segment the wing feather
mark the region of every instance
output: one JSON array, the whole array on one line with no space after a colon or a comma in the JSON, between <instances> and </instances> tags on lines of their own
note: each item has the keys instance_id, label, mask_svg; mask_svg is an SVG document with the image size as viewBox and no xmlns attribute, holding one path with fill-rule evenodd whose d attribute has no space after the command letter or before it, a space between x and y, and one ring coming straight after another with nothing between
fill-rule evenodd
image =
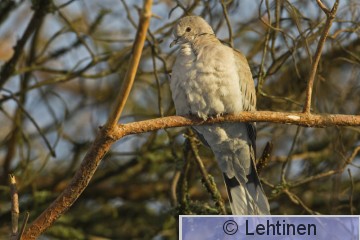
<instances>
[{"instance_id":1,"label":"wing feather","mask_svg":"<svg viewBox=\"0 0 360 240\"><path fill-rule=\"evenodd\" d=\"M243 96L243 110L246 111L252 111L256 110L256 94L254 85L254 81L246 58L243 54L236 50L234 50L235 63L237 67L240 83L240 88Z\"/></svg>"}]
</instances>

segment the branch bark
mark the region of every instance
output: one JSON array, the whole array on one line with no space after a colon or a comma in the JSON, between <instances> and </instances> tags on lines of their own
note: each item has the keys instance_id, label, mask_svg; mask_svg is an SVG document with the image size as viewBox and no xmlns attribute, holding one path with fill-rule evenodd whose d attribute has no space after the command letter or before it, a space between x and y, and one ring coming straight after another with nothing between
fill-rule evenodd
<instances>
[{"instance_id":1,"label":"branch bark","mask_svg":"<svg viewBox=\"0 0 360 240\"><path fill-rule=\"evenodd\" d=\"M49 227L64 213L68 210L80 195L87 186L99 164L101 160L110 148L114 140L108 137L107 129L102 129L99 133L93 144L87 153L83 161L69 185L66 188L50 206L45 210L33 221L29 227L25 232L22 239L35 239L41 234Z\"/></svg>"},{"instance_id":2,"label":"branch bark","mask_svg":"<svg viewBox=\"0 0 360 240\"><path fill-rule=\"evenodd\" d=\"M167 128L192 126L197 125L211 124L225 122L269 122L281 124L290 124L308 127L315 127L320 128L334 126L360 126L360 115L325 114L314 114L304 113L282 112L259 111L253 112L243 112L240 114L223 116L216 118L212 118L205 121L201 119L183 116L171 116L160 118L129 123L127 124L119 124L115 130L113 138L119 139L127 135L142 133Z\"/></svg>"}]
</instances>

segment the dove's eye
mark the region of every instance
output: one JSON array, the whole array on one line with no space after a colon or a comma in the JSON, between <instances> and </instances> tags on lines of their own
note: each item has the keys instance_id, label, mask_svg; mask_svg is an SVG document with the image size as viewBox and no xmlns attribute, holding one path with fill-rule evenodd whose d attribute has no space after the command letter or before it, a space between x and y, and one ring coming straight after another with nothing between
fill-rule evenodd
<instances>
[{"instance_id":1,"label":"dove's eye","mask_svg":"<svg viewBox=\"0 0 360 240\"><path fill-rule=\"evenodd\" d=\"M189 28L188 26L186 29L186 32L190 32L191 30L190 26Z\"/></svg>"}]
</instances>

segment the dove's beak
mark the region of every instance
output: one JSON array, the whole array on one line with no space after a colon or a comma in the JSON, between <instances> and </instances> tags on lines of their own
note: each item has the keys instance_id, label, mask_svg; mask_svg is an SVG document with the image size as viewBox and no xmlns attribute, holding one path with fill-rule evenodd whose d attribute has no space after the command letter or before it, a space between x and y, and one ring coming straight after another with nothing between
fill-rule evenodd
<instances>
[{"instance_id":1,"label":"dove's beak","mask_svg":"<svg viewBox=\"0 0 360 240\"><path fill-rule=\"evenodd\" d=\"M174 39L171 43L170 46L170 48L171 48L179 42L179 38Z\"/></svg>"}]
</instances>

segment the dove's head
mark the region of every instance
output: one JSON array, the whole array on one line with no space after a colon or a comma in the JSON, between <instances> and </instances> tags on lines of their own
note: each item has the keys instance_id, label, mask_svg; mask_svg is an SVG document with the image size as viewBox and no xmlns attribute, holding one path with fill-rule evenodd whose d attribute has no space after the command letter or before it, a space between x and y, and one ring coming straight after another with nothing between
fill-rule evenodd
<instances>
[{"instance_id":1,"label":"dove's head","mask_svg":"<svg viewBox=\"0 0 360 240\"><path fill-rule=\"evenodd\" d=\"M203 18L196 16L188 16L180 19L176 24L173 30L173 34L175 38L175 39L170 45L170 47L176 45L174 44L191 42L198 36L207 34L214 35L214 32L211 27Z\"/></svg>"}]
</instances>

